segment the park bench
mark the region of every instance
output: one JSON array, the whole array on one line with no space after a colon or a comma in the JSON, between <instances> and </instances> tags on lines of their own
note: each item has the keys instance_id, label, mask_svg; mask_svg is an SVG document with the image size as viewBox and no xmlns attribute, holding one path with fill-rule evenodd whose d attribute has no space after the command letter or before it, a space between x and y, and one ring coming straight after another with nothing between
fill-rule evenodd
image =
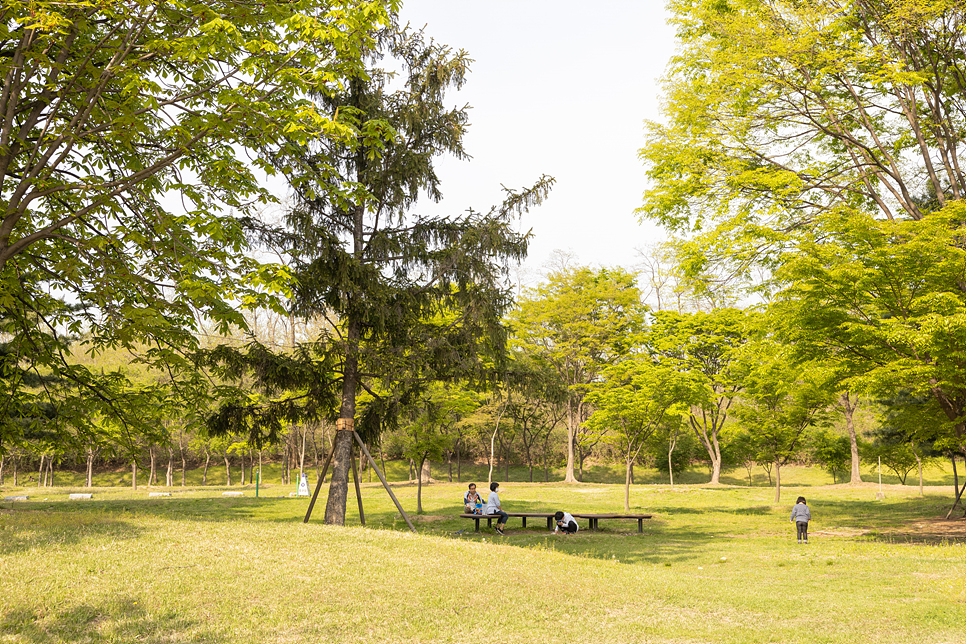
<instances>
[{"instance_id":1,"label":"park bench","mask_svg":"<svg viewBox=\"0 0 966 644\"><path fill-rule=\"evenodd\" d=\"M605 514L571 514L576 519L586 519L589 523L589 530L598 530L600 519L635 519L638 523L638 532L643 533L643 520L652 518L652 514L622 514L609 513ZM547 522L547 529L552 530L554 513L534 512L524 513L507 513L508 517L522 519L522 527L526 528L527 518L545 518ZM486 518L488 527L492 527L492 520L500 518L500 515L482 515L462 513L459 517L475 519L475 531L480 532L480 521Z\"/></svg>"},{"instance_id":2,"label":"park bench","mask_svg":"<svg viewBox=\"0 0 966 644\"><path fill-rule=\"evenodd\" d=\"M601 519L635 519L638 523L638 532L643 533L643 520L652 518L652 514L621 514L612 513L608 514L572 514L576 518L588 519L590 530L598 530L598 521Z\"/></svg>"}]
</instances>

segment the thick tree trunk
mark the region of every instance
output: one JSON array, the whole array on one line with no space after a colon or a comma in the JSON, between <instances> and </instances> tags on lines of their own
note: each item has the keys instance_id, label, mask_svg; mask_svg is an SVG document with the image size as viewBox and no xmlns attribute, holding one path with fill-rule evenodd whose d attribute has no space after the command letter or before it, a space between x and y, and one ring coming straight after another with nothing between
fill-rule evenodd
<instances>
[{"instance_id":1,"label":"thick tree trunk","mask_svg":"<svg viewBox=\"0 0 966 644\"><path fill-rule=\"evenodd\" d=\"M708 453L711 463L711 477L710 484L715 485L720 484L720 476L722 468L720 445L718 438L718 433L725 420L724 415L712 418L710 432L707 427L705 412L701 409L702 419L698 419L692 407L689 421L694 432Z\"/></svg>"},{"instance_id":2,"label":"thick tree trunk","mask_svg":"<svg viewBox=\"0 0 966 644\"><path fill-rule=\"evenodd\" d=\"M851 455L851 473L850 484L855 485L862 482L860 468L860 460L857 442L857 433L854 424L854 413L858 405L858 396L854 402L850 399L850 392L846 391L840 395L840 400L845 414L846 428L849 436Z\"/></svg>"},{"instance_id":3,"label":"thick tree trunk","mask_svg":"<svg viewBox=\"0 0 966 644\"><path fill-rule=\"evenodd\" d=\"M230 487L232 484L231 475L231 471L229 457L227 451L223 454L226 467L226 485Z\"/></svg>"},{"instance_id":4,"label":"thick tree trunk","mask_svg":"<svg viewBox=\"0 0 966 644\"><path fill-rule=\"evenodd\" d=\"M132 461L132 489L137 491L138 483L137 485L138 469L138 465L136 459Z\"/></svg>"},{"instance_id":5,"label":"thick tree trunk","mask_svg":"<svg viewBox=\"0 0 966 644\"><path fill-rule=\"evenodd\" d=\"M332 474L326 506L324 523L331 525L345 525L349 470L351 466L354 423L356 408L356 395L359 384L358 357L357 352L361 337L361 326L358 320L349 319L347 333L347 350L345 358L341 408L333 448ZM360 227L362 211L357 207L357 221ZM356 231L360 236L362 231Z\"/></svg>"},{"instance_id":6,"label":"thick tree trunk","mask_svg":"<svg viewBox=\"0 0 966 644\"><path fill-rule=\"evenodd\" d=\"M428 457L424 455L421 463L420 470L420 481L429 484L432 478L431 475L431 462Z\"/></svg>"},{"instance_id":7,"label":"thick tree trunk","mask_svg":"<svg viewBox=\"0 0 966 644\"><path fill-rule=\"evenodd\" d=\"M712 459L712 470L710 484L715 485L720 484L720 477L722 468L720 452L718 449L711 453Z\"/></svg>"},{"instance_id":8,"label":"thick tree trunk","mask_svg":"<svg viewBox=\"0 0 966 644\"><path fill-rule=\"evenodd\" d=\"M92 483L93 469L93 465L95 456L94 451L89 449L86 455L86 466L85 487L89 488L93 487Z\"/></svg>"},{"instance_id":9,"label":"thick tree trunk","mask_svg":"<svg viewBox=\"0 0 966 644\"><path fill-rule=\"evenodd\" d=\"M168 449L168 461L166 473L166 487L172 487L173 485L174 459L173 448L169 446Z\"/></svg>"},{"instance_id":10,"label":"thick tree trunk","mask_svg":"<svg viewBox=\"0 0 966 644\"><path fill-rule=\"evenodd\" d=\"M353 437L351 431L341 430L336 431L333 449L332 466L332 473L326 507L324 523L332 525L344 525L345 521L348 487L348 474L351 466Z\"/></svg>"}]
</instances>

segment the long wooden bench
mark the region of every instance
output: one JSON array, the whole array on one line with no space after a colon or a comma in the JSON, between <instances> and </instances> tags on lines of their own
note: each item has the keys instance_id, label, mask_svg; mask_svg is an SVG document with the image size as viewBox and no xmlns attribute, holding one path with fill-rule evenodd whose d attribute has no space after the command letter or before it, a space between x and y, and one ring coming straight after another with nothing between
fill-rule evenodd
<instances>
[{"instance_id":1,"label":"long wooden bench","mask_svg":"<svg viewBox=\"0 0 966 644\"><path fill-rule=\"evenodd\" d=\"M638 532L643 533L643 520L652 518L652 514L574 514L574 518L583 518L589 521L591 530L598 530L598 521L601 519L635 519L638 523Z\"/></svg>"},{"instance_id":2,"label":"long wooden bench","mask_svg":"<svg viewBox=\"0 0 966 644\"><path fill-rule=\"evenodd\" d=\"M589 530L599 530L599 519L635 519L638 523L638 532L643 533L643 520L652 518L652 514L624 514L609 513L605 514L571 514L576 519L586 519L589 523ZM522 518L522 527L526 528L528 518L545 518L547 523L547 530L553 530L554 513L530 512L528 513L507 513L508 517ZM487 519L487 527L492 527L492 520L500 518L500 515L482 515L461 513L460 518L475 519L475 532L480 532L480 520Z\"/></svg>"}]
</instances>

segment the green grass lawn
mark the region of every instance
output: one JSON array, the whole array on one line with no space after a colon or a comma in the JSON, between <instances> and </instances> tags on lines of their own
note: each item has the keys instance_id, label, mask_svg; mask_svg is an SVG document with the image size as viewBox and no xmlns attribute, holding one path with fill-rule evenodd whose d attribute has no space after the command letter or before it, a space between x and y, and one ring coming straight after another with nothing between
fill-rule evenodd
<instances>
[{"instance_id":1,"label":"green grass lawn","mask_svg":"<svg viewBox=\"0 0 966 644\"><path fill-rule=\"evenodd\" d=\"M423 515L413 517L420 534L411 534L379 484L362 486L368 527L361 529L352 492L346 528L322 526L323 498L310 524L301 523L308 500L287 498L292 486L246 487L244 498L222 498L223 487L173 488L171 498L148 499L148 489L95 488L93 501L67 501L68 488L1 488L0 497L26 492L28 502L0 502L0 642L280 642L460 642L847 643L966 643L966 521L943 521L952 487L928 488L923 498L915 487L885 486L885 500L876 501L874 484L853 488L804 482L784 487L781 506L772 506L773 490L765 487L636 485L632 490L632 511L654 513L640 535L635 522L601 521L601 532L553 537L539 520L524 530L512 519L506 538L486 529L474 534L472 521L456 518L464 484L439 483L423 487ZM500 486L506 510L621 512L624 488L615 484L510 483ZM810 545L797 546L788 514L797 495L807 496L813 514ZM397 484L394 489L407 511L415 511L416 486ZM806 481L812 474L792 471L785 480Z\"/></svg>"}]
</instances>

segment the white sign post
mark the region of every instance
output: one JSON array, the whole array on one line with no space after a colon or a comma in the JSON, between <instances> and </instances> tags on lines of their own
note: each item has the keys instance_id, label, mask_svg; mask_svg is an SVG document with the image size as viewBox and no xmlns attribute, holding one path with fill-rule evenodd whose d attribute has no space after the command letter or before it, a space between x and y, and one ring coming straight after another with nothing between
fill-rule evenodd
<instances>
[{"instance_id":1,"label":"white sign post","mask_svg":"<svg viewBox=\"0 0 966 644\"><path fill-rule=\"evenodd\" d=\"M304 496L307 497L309 496L308 480L307 473L303 473L298 487L297 496L300 497Z\"/></svg>"}]
</instances>

